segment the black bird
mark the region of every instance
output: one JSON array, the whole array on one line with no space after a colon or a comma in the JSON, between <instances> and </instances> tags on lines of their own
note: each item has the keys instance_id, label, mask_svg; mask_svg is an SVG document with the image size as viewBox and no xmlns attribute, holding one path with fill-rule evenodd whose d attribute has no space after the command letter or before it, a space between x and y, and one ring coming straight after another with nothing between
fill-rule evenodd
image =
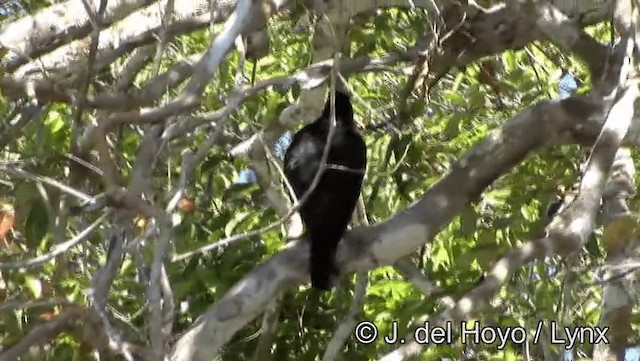
<instances>
[{"instance_id":1,"label":"black bird","mask_svg":"<svg viewBox=\"0 0 640 361\"><path fill-rule=\"evenodd\" d=\"M335 258L338 243L344 234L353 214L354 209L361 190L366 164L366 146L354 123L352 105L348 95L339 91L335 91L335 114L336 122L331 141L326 166L318 183L309 196L302 204L299 210L303 222L306 228L306 235L310 241L310 274L312 287L321 290L328 290L333 286L333 282L339 273ZM309 188L322 165L321 161L331 125L329 96L321 116L312 123L304 127L294 135L292 141L285 154L284 165L284 172L297 198L301 199Z\"/></svg>"}]
</instances>

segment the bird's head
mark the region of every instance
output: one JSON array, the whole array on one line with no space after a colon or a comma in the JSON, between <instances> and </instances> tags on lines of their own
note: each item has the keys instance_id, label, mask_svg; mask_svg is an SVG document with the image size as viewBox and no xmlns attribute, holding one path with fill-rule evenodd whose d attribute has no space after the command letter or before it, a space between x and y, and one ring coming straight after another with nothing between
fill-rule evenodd
<instances>
[{"instance_id":1,"label":"bird's head","mask_svg":"<svg viewBox=\"0 0 640 361\"><path fill-rule=\"evenodd\" d=\"M335 93L335 114L337 122L350 125L354 125L354 119L353 108L350 99L349 95L342 91L336 90ZM323 112L322 117L328 120L330 116L331 102L331 97L329 93Z\"/></svg>"}]
</instances>

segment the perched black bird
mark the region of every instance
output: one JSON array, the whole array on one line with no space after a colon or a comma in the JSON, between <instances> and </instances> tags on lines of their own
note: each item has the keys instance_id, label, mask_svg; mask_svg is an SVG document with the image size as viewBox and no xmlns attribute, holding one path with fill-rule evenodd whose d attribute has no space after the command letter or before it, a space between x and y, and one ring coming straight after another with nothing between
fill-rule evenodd
<instances>
[{"instance_id":1,"label":"perched black bird","mask_svg":"<svg viewBox=\"0 0 640 361\"><path fill-rule=\"evenodd\" d=\"M366 165L366 146L354 123L352 106L348 95L336 90L335 97L335 114L336 122L331 141L326 166L318 183L309 196L302 204L299 211L307 231L306 235L310 240L310 273L312 287L322 290L329 290L333 285L333 281L339 273L335 258L337 247L350 221L360 193ZM298 199L302 198L311 185L321 166L322 157L331 125L329 96L322 114L316 121L304 127L294 135L292 141L285 154L284 165L284 172Z\"/></svg>"}]
</instances>

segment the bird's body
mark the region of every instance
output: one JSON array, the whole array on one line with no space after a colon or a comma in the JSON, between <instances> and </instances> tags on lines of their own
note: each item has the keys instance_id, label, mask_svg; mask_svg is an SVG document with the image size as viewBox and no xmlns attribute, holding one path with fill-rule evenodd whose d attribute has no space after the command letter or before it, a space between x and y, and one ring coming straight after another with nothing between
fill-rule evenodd
<instances>
[{"instance_id":1,"label":"bird's body","mask_svg":"<svg viewBox=\"0 0 640 361\"><path fill-rule=\"evenodd\" d=\"M347 94L336 91L335 98L335 106L336 126L334 130L325 169L318 183L307 199L300 207L300 214L307 231L311 244L310 263L310 271L312 287L323 290L331 289L333 279L339 272L335 259L337 247L351 219L361 189L366 163L366 146L353 121L353 110ZM285 155L284 164L284 172L298 199L302 198L311 185L322 164L322 157L330 128L330 101L327 100L323 114L314 122L306 126L296 133Z\"/></svg>"}]
</instances>

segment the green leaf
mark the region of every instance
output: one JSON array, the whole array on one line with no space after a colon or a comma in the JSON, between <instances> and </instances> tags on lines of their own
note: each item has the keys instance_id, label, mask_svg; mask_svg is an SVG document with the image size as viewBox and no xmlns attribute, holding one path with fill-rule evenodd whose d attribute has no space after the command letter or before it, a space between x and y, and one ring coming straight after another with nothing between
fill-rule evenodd
<instances>
[{"instance_id":1,"label":"green leaf","mask_svg":"<svg viewBox=\"0 0 640 361\"><path fill-rule=\"evenodd\" d=\"M478 216L473 207L467 207L461 211L460 216L460 223L462 232L464 236L468 237L472 235L475 231L477 227L476 226Z\"/></svg>"},{"instance_id":2,"label":"green leaf","mask_svg":"<svg viewBox=\"0 0 640 361\"><path fill-rule=\"evenodd\" d=\"M25 277L25 287L31 294L34 298L40 298L42 294L42 285L40 280L31 276L27 275Z\"/></svg>"},{"instance_id":3,"label":"green leaf","mask_svg":"<svg viewBox=\"0 0 640 361\"><path fill-rule=\"evenodd\" d=\"M229 222L225 227L225 235L228 237L232 235L233 234L236 227L249 217L251 216L251 214L246 212L238 212Z\"/></svg>"},{"instance_id":4,"label":"green leaf","mask_svg":"<svg viewBox=\"0 0 640 361\"><path fill-rule=\"evenodd\" d=\"M249 183L247 184L233 184L223 191L222 198L223 201L237 200L242 199L250 198L252 194L261 189L257 183Z\"/></svg>"},{"instance_id":5,"label":"green leaf","mask_svg":"<svg viewBox=\"0 0 640 361\"><path fill-rule=\"evenodd\" d=\"M459 88L464 78L465 73L459 72L456 76L456 77L449 93L455 94L457 95Z\"/></svg>"},{"instance_id":6,"label":"green leaf","mask_svg":"<svg viewBox=\"0 0 640 361\"><path fill-rule=\"evenodd\" d=\"M33 203L25 224L25 232L27 243L30 248L36 248L39 246L41 241L47 232L49 224L49 216L44 202L40 199L36 199Z\"/></svg>"},{"instance_id":7,"label":"green leaf","mask_svg":"<svg viewBox=\"0 0 640 361\"><path fill-rule=\"evenodd\" d=\"M50 121L50 125L51 127L50 129L52 134L54 134L58 132L65 126L65 122L61 119L59 118L55 118Z\"/></svg>"},{"instance_id":8,"label":"green leaf","mask_svg":"<svg viewBox=\"0 0 640 361\"><path fill-rule=\"evenodd\" d=\"M456 92L450 91L452 92L447 92L444 97L444 98L452 103L461 105L465 105L467 102L465 98L463 96Z\"/></svg>"},{"instance_id":9,"label":"green leaf","mask_svg":"<svg viewBox=\"0 0 640 361\"><path fill-rule=\"evenodd\" d=\"M431 258L431 259L435 266L439 265L443 265L447 266L450 262L450 258L447 252L447 250L443 247L434 247L435 249Z\"/></svg>"},{"instance_id":10,"label":"green leaf","mask_svg":"<svg viewBox=\"0 0 640 361\"><path fill-rule=\"evenodd\" d=\"M449 119L449 120L446 124L446 128L444 132L447 137L450 138L454 138L458 135L459 131L460 133L462 117L457 115L452 115Z\"/></svg>"}]
</instances>

